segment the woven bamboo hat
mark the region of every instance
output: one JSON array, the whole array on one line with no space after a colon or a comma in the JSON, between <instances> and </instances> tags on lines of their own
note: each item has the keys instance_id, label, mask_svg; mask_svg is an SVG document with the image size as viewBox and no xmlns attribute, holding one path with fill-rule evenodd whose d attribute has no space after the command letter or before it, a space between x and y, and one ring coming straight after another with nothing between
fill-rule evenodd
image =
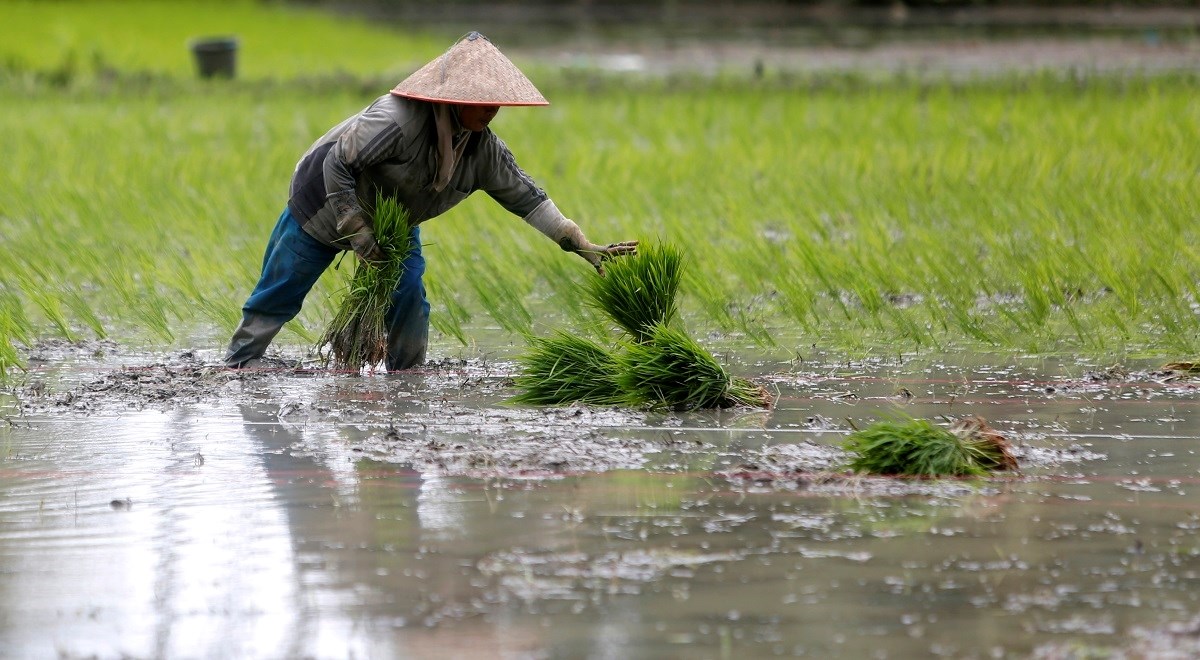
<instances>
[{"instance_id":1,"label":"woven bamboo hat","mask_svg":"<svg viewBox=\"0 0 1200 660\"><path fill-rule=\"evenodd\" d=\"M427 64L401 82L391 91L393 95L427 101L455 104L512 106L536 106L549 104L529 79L485 37L477 32L471 32L440 56Z\"/></svg>"}]
</instances>

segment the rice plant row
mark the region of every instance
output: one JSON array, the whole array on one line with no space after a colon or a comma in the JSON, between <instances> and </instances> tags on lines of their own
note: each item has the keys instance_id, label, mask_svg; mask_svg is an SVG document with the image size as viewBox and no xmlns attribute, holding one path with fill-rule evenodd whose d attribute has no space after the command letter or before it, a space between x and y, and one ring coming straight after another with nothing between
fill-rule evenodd
<instances>
[{"instance_id":1,"label":"rice plant row","mask_svg":"<svg viewBox=\"0 0 1200 660\"><path fill-rule=\"evenodd\" d=\"M566 74L537 76L554 105L544 110L506 110L493 125L526 169L593 238L651 233L687 247L693 265L686 277L687 326L724 333L741 348L755 342L784 354L812 345L855 352L972 350L1192 359L1200 349L1199 171L1186 145L1200 142L1200 77L1186 74L1061 76L1049 73L963 81L817 79L699 82L588 78L586 86ZM106 337L142 345L220 345L232 329L261 259L261 240L279 214L295 157L328 125L365 104L381 90L351 84L316 95L304 86L146 84L117 96L101 82L64 89L29 81L17 69L50 67L67 53L48 51L55 39L24 39L36 29L15 28L3 51L14 68L1 75L0 142L8 163L0 193L0 286L27 330L0 330L6 356L27 340ZM473 199L424 226L433 324L448 342L472 343L491 324L515 332L538 331L563 319L588 323L580 295L561 283L583 279L587 269L489 202ZM137 24L139 12L108 11L120 3L23 3L5 16L22 25L63 25L63 35L83 34L88 21ZM309 347L332 317L349 269L329 270L281 340ZM288 24L285 16L260 17L257 3L234 3L248 25ZM361 53L345 69L384 75L386 66ZM372 54L409 41L363 32ZM108 63L137 72L136 52L105 54ZM664 107L688 107L688 122L676 122ZM182 52L170 75L191 75ZM401 57L424 62L436 49ZM325 31L340 28L305 14ZM107 23L96 34L121 34Z\"/></svg>"}]
</instances>

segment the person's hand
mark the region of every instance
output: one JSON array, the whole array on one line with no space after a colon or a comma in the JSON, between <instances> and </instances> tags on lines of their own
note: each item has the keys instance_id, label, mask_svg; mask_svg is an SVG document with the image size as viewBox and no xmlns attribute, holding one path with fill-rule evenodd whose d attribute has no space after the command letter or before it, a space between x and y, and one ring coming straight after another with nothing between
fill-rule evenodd
<instances>
[{"instance_id":1,"label":"person's hand","mask_svg":"<svg viewBox=\"0 0 1200 660\"><path fill-rule=\"evenodd\" d=\"M368 264L374 264L386 260L386 255L377 243L374 233L365 213L359 204L354 190L336 192L330 196L333 200L336 217L336 227L341 238L345 239L358 257Z\"/></svg>"},{"instance_id":2,"label":"person's hand","mask_svg":"<svg viewBox=\"0 0 1200 660\"><path fill-rule=\"evenodd\" d=\"M564 250L575 252L590 263L602 278L605 274L603 262L617 257L636 254L638 241L627 241L601 246L590 242L580 235L573 240L570 236L562 238L560 245Z\"/></svg>"},{"instance_id":3,"label":"person's hand","mask_svg":"<svg viewBox=\"0 0 1200 660\"><path fill-rule=\"evenodd\" d=\"M370 265L374 265L382 262L386 260L386 255L383 250L378 244L375 238L373 231L365 225L355 233L350 236L349 241L352 249L361 260Z\"/></svg>"},{"instance_id":4,"label":"person's hand","mask_svg":"<svg viewBox=\"0 0 1200 660\"><path fill-rule=\"evenodd\" d=\"M557 243L562 250L578 254L590 263L596 270L600 276L604 276L603 262L616 257L636 254L637 241L626 241L602 246L590 242L576 223L564 216L551 199L546 199L524 218L526 222Z\"/></svg>"}]
</instances>

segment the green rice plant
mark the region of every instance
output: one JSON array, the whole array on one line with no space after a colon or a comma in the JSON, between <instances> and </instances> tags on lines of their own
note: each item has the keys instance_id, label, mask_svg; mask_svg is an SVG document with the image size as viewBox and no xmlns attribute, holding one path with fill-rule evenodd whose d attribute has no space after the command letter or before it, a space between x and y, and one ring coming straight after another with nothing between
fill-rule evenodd
<instances>
[{"instance_id":1,"label":"green rice plant","mask_svg":"<svg viewBox=\"0 0 1200 660\"><path fill-rule=\"evenodd\" d=\"M658 324L649 329L648 337L644 342L628 344L623 352L618 355L619 371L616 381L630 402L669 409L724 408L739 405L770 407L772 399L767 391L745 379L731 377L712 355L684 332L662 324Z\"/></svg>"},{"instance_id":2,"label":"green rice plant","mask_svg":"<svg viewBox=\"0 0 1200 660\"><path fill-rule=\"evenodd\" d=\"M533 318L526 308L516 286L511 286L514 282L498 285L494 279L488 276L500 269L499 264L488 264L482 267L473 264L467 268L475 272L467 280L484 310L506 331L515 334L528 334L531 330Z\"/></svg>"},{"instance_id":3,"label":"green rice plant","mask_svg":"<svg viewBox=\"0 0 1200 660\"><path fill-rule=\"evenodd\" d=\"M948 429L937 426L927 420L909 418L881 421L851 434L842 447L853 455L848 467L854 471L868 474L925 477L958 476L985 476L999 470L1015 470L1017 464L1006 439L978 417L970 417L955 423Z\"/></svg>"},{"instance_id":4,"label":"green rice plant","mask_svg":"<svg viewBox=\"0 0 1200 660\"><path fill-rule=\"evenodd\" d=\"M23 370L24 366L9 335L5 332L6 328L0 327L0 382L5 382L14 368ZM3 326L5 319L0 316L0 326Z\"/></svg>"},{"instance_id":5,"label":"green rice plant","mask_svg":"<svg viewBox=\"0 0 1200 660\"><path fill-rule=\"evenodd\" d=\"M470 345L469 339L463 325L471 320L471 313L458 299L451 291L443 289L442 280L436 277L426 277L425 283L432 308L430 318L431 326L443 334L454 339L464 346Z\"/></svg>"},{"instance_id":6,"label":"green rice plant","mask_svg":"<svg viewBox=\"0 0 1200 660\"><path fill-rule=\"evenodd\" d=\"M355 269L338 309L319 342L319 351L328 345L327 361L332 360L334 368L357 371L364 367L377 365L386 359L388 329L385 318L391 303L391 295L404 270L404 262L411 250L410 227L407 210L397 201L379 194L371 212L375 237L386 258L381 263L367 265L360 260L355 261Z\"/></svg>"},{"instance_id":7,"label":"green rice plant","mask_svg":"<svg viewBox=\"0 0 1200 660\"><path fill-rule=\"evenodd\" d=\"M678 77L663 81L550 74L528 70L555 104L543 110L507 110L493 125L532 176L564 204L596 241L620 240L653 230L685 247L693 269L685 286L695 303L687 326L762 337L756 328L770 328L783 346L880 353L914 349L1110 353L1113 349L1166 358L1200 350L1200 316L1190 309L1200 278L1195 194L1200 176L1187 145L1200 140L1197 75L1127 72L1076 79L1054 74L1001 74L962 79L821 74L749 82ZM222 342L257 274L263 244L284 200L268 190L284 190L298 154L331 125L363 107L407 71L441 52L455 35L402 34L277 3L230 1L216 11L197 1L17 0L3 5L8 36L0 45L0 147L7 157L7 186L0 188L0 256L0 282L16 287L25 261L45 265L53 290L17 297L40 337L97 329L86 310L120 341ZM482 230L487 232L489 288L509 290L525 306L577 314L582 297L563 283L582 276L587 266L513 221L504 207L475 199L424 225L425 237L440 246L428 265L435 324L463 343L473 341L470 315L517 308L472 293ZM195 76L185 43L191 35L235 32L243 42L238 79L230 84L187 83ZM294 327L324 329L347 279L348 268L323 275ZM333 58L311 34L352 36ZM688 108L691 121L680 124L661 112L662 103ZM915 294L900 311L890 302L893 294ZM1065 286L1088 294L1071 300L1059 295ZM283 333L278 344L304 342L298 333ZM350 74L313 80L336 68Z\"/></svg>"},{"instance_id":8,"label":"green rice plant","mask_svg":"<svg viewBox=\"0 0 1200 660\"><path fill-rule=\"evenodd\" d=\"M14 343L29 343L32 333L28 322L15 296L8 292L0 290L0 382L7 380L13 369L24 370L24 365Z\"/></svg>"},{"instance_id":9,"label":"green rice plant","mask_svg":"<svg viewBox=\"0 0 1200 660\"><path fill-rule=\"evenodd\" d=\"M584 290L590 305L609 316L637 342L645 342L651 339L656 326L672 324L678 314L676 299L682 275L683 257L679 249L669 244L641 244L636 254L611 261L605 266L605 277L593 277L586 280Z\"/></svg>"},{"instance_id":10,"label":"green rice plant","mask_svg":"<svg viewBox=\"0 0 1200 660\"><path fill-rule=\"evenodd\" d=\"M529 337L529 349L518 359L522 371L513 382L521 392L510 400L514 403L534 405L557 405L575 403L598 405L619 405L627 402L628 397L617 381L620 366L614 353L593 341L559 330L548 337Z\"/></svg>"},{"instance_id":11,"label":"green rice plant","mask_svg":"<svg viewBox=\"0 0 1200 660\"><path fill-rule=\"evenodd\" d=\"M88 327L97 339L106 339L108 334L102 321L78 289L64 287L60 293L66 306L78 321Z\"/></svg>"}]
</instances>

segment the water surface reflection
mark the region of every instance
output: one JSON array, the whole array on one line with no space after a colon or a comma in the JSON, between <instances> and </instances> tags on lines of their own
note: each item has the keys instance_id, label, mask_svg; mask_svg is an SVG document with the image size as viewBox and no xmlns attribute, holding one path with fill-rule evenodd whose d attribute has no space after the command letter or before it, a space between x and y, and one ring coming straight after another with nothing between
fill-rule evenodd
<instances>
[{"instance_id":1,"label":"water surface reflection","mask_svg":"<svg viewBox=\"0 0 1200 660\"><path fill-rule=\"evenodd\" d=\"M0 465L0 647L6 657L746 657L785 655L868 657L1021 655L1057 644L1098 647L1127 645L1130 632L1188 620L1200 613L1200 512L1194 504L1200 477L1195 391L1048 387L1025 377L976 375L901 383L892 377L783 383L777 410L754 416L667 416L604 432L607 436L664 438L644 469L532 479L459 476L362 458L361 442L387 430L363 411L374 407L391 420L426 414L429 423L403 442L467 443L476 429L458 419L465 408L495 409L495 397L463 398L452 422L393 390L416 391L420 384L380 378L286 382L287 397L270 388L205 404L87 416L47 415L18 420L3 431L7 457ZM839 424L812 421L874 416L894 405L900 385L912 391L911 414L934 415L965 405L1039 446L1087 443L1090 458L1031 467L1021 478L890 490L868 484L791 484L730 480L722 470L789 442L837 443ZM290 397L356 402L353 414L290 415Z\"/></svg>"}]
</instances>

